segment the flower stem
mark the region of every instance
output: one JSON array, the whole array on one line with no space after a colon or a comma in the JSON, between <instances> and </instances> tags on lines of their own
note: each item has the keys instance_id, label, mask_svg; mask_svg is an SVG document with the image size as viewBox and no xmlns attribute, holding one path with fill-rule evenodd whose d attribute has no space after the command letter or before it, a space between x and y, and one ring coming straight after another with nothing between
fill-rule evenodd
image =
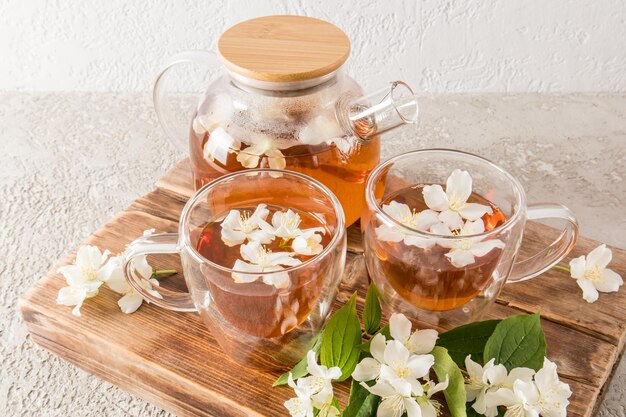
<instances>
[{"instance_id":1,"label":"flower stem","mask_svg":"<svg viewBox=\"0 0 626 417\"><path fill-rule=\"evenodd\" d=\"M173 275L177 273L177 270L171 269L168 269L164 270L153 270L153 271L152 277L155 277L163 275Z\"/></svg>"},{"instance_id":2,"label":"flower stem","mask_svg":"<svg viewBox=\"0 0 626 417\"><path fill-rule=\"evenodd\" d=\"M555 265L553 268L569 273L571 273L571 270L569 268L559 265Z\"/></svg>"}]
</instances>

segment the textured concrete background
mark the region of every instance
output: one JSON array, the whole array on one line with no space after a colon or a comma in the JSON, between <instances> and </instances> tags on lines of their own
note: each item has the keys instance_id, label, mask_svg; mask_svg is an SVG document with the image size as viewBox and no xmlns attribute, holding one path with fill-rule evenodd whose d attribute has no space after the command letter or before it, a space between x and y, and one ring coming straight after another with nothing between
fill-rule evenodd
<instances>
[{"instance_id":1,"label":"textured concrete background","mask_svg":"<svg viewBox=\"0 0 626 417\"><path fill-rule=\"evenodd\" d=\"M89 375L51 355L32 343L16 310L17 298L54 263L135 198L151 190L156 179L181 157L167 141L156 122L149 96L145 94L77 93L61 94L0 93L0 315L0 416L112 416L164 416L168 414L143 401ZM581 221L583 235L626 248L625 182L626 172L626 95L484 95L466 96L458 95L426 98L421 102L422 122L419 128L409 128L402 134L389 133L384 141L385 157L407 150L431 147L453 147L484 155L505 167L521 179L531 201L555 201L567 204ZM599 414L603 417L625 417L626 365L622 362Z\"/></svg>"},{"instance_id":2,"label":"textured concrete background","mask_svg":"<svg viewBox=\"0 0 626 417\"><path fill-rule=\"evenodd\" d=\"M314 16L334 22L347 32L353 43L353 53L349 64L364 86L370 88L379 85L381 73L409 81L425 92L537 92L626 91L626 2L619 0L364 0L341 1L333 0L188 0L184 1L154 0L149 2L118 0L53 1L49 0L1 0L0 5L0 90L68 91L148 91L156 70L174 53L189 49L213 49L220 33L235 22L262 15L290 13Z\"/></svg>"}]
</instances>

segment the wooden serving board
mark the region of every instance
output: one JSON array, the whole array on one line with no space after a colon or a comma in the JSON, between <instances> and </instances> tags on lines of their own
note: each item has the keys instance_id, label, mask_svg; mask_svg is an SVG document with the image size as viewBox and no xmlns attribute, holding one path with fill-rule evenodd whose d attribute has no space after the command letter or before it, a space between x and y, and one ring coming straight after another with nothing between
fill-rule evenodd
<instances>
[{"instance_id":1,"label":"wooden serving board","mask_svg":"<svg viewBox=\"0 0 626 417\"><path fill-rule=\"evenodd\" d=\"M83 369L179 416L201 416L286 415L282 405L293 393L287 388L270 388L278 374L252 370L229 360L196 314L172 312L145 303L135 314L124 315L117 306L118 295L104 287L97 297L87 300L81 309L82 317L74 317L68 307L57 305L55 301L58 290L65 285L64 278L56 272L59 267L73 262L76 254L73 250L20 298L20 308L27 328L36 343ZM548 356L558 364L560 376L574 391L568 411L570 416L591 416L600 402L624 348L626 336L626 291L602 295L594 305L584 302L575 281L563 272L552 270L533 280L507 286L485 318L503 318L511 315L540 310L548 344ZM156 190L138 199L98 230L84 243L120 252L146 229L155 227L158 232L175 232L180 211L193 190L187 161L182 161L158 181ZM347 264L336 305L342 305L353 291L358 291L359 312L362 308L368 276L364 266L359 229L353 226L349 230L349 250ZM551 237L550 228L531 222L526 233L521 256L528 255L547 244ZM612 269L626 276L626 251L613 247ZM589 253L599 242L581 238L569 258ZM179 265L176 256L150 258L156 269ZM336 388L340 402L345 406L349 388L344 382ZM184 288L182 276L165 279L162 285Z\"/></svg>"}]
</instances>

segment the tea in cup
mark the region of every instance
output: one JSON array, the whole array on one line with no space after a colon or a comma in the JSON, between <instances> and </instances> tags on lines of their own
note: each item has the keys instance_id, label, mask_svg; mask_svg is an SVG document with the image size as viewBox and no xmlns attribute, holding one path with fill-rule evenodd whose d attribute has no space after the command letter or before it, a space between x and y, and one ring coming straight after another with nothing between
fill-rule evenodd
<instances>
[{"instance_id":1,"label":"tea in cup","mask_svg":"<svg viewBox=\"0 0 626 417\"><path fill-rule=\"evenodd\" d=\"M388 309L405 313L428 325L446 328L457 326L477 319L496 298L505 282L515 282L532 278L549 269L565 257L574 246L578 233L577 222L566 207L556 204L527 205L523 188L514 177L488 160L464 152L436 149L411 152L393 158L378 166L368 178L366 189L367 208L362 217L362 228L367 269L373 281L377 286ZM548 218L565 220L565 228L556 241L537 254L521 262L516 261L527 219L550 219Z\"/></svg>"},{"instance_id":2,"label":"tea in cup","mask_svg":"<svg viewBox=\"0 0 626 417\"><path fill-rule=\"evenodd\" d=\"M128 248L124 267L128 283L145 298L156 305L176 311L197 311L225 352L238 361L259 368L283 368L298 361L314 343L331 309L344 270L346 250L346 235L344 215L339 200L323 185L310 177L297 173L277 170L259 169L230 174L205 185L188 201L181 215L178 234L155 234L137 239ZM132 260L139 255L180 253L188 294L162 290L159 297L145 290L133 266Z\"/></svg>"}]
</instances>

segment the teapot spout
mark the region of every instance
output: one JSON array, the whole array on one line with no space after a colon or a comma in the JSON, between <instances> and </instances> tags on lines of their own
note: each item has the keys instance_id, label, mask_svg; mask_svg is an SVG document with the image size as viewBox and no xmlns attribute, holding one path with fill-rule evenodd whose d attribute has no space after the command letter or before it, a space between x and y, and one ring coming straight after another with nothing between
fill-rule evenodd
<instances>
[{"instance_id":1,"label":"teapot spout","mask_svg":"<svg viewBox=\"0 0 626 417\"><path fill-rule=\"evenodd\" d=\"M356 98L352 97L343 97L336 101L335 109L337 118L343 130L362 140L366 140L372 137L394 129L405 124L413 124L417 122L419 113L417 99L411 88L404 81L393 81L386 87L371 93Z\"/></svg>"}]
</instances>

